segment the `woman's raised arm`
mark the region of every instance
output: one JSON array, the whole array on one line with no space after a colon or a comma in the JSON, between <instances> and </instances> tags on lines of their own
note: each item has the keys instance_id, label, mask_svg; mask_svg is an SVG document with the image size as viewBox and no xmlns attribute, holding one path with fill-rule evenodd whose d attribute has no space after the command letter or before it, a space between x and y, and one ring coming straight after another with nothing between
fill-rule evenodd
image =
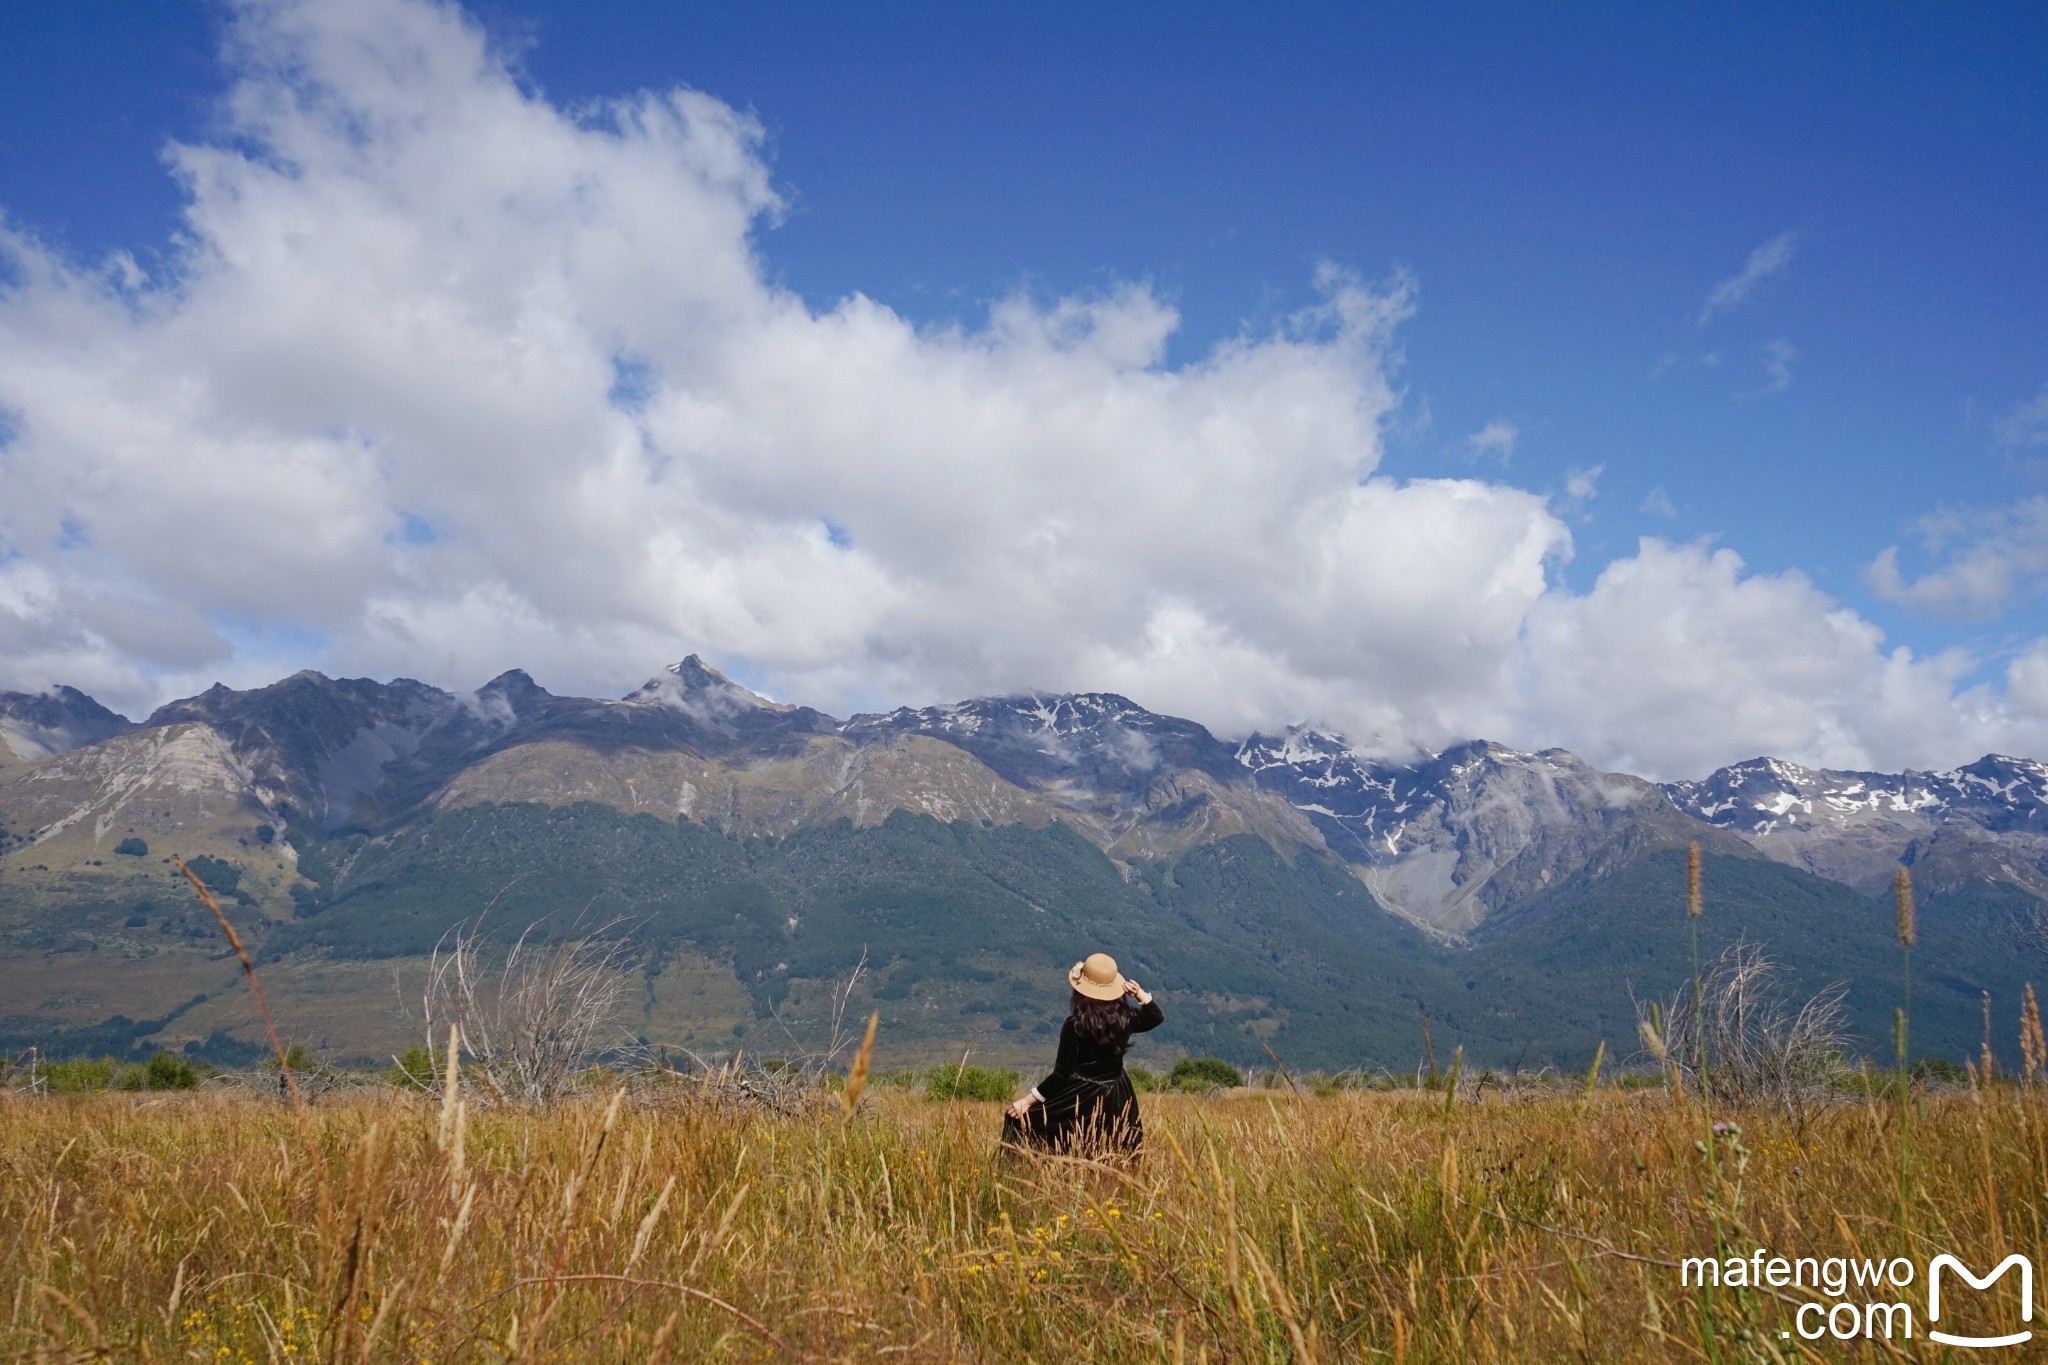
<instances>
[{"instance_id":1,"label":"woman's raised arm","mask_svg":"<svg viewBox=\"0 0 2048 1365\"><path fill-rule=\"evenodd\" d=\"M1132 1018L1130 1032L1137 1033L1148 1031L1157 1027L1163 1022L1163 1012L1150 993L1146 991L1134 980L1126 979L1124 987L1125 993L1137 1007Z\"/></svg>"}]
</instances>

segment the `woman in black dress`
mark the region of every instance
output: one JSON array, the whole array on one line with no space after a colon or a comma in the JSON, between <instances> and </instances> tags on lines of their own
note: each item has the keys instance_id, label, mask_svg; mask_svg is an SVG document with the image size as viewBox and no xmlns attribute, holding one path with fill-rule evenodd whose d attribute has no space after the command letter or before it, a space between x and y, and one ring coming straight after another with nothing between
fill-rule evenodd
<instances>
[{"instance_id":1,"label":"woman in black dress","mask_svg":"<svg viewBox=\"0 0 2048 1365\"><path fill-rule=\"evenodd\" d=\"M1113 958L1098 952L1070 969L1071 1012L1062 1029L1053 1071L1037 1086L1008 1106L1003 1129L1004 1144L1069 1152L1132 1154L1139 1148L1143 1137L1134 1090L1122 1062L1132 1034L1151 1030L1163 1022L1163 1011L1137 982L1122 977Z\"/></svg>"}]
</instances>

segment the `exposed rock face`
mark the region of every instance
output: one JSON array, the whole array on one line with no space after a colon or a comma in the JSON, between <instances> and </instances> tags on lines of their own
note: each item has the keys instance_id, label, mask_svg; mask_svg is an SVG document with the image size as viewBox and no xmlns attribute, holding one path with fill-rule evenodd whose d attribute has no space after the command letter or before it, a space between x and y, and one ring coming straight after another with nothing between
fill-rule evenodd
<instances>
[{"instance_id":1,"label":"exposed rock face","mask_svg":"<svg viewBox=\"0 0 2048 1365\"><path fill-rule=\"evenodd\" d=\"M84 877L68 885L111 895L114 879L172 876L160 863L164 853L226 857L244 870L243 891L274 914L287 911L290 885L297 879L294 849L285 841L257 839L258 830L273 829L273 817L258 798L254 773L223 735L206 724L182 723L127 731L97 743L59 753L0 777L0 819L11 836L0 847L0 877L19 884Z\"/></svg>"},{"instance_id":2,"label":"exposed rock face","mask_svg":"<svg viewBox=\"0 0 2048 1365\"><path fill-rule=\"evenodd\" d=\"M220 687L159 709L142 734L198 725L217 738L229 761L219 777L250 821L284 827L389 829L416 813L493 802L600 803L620 809L710 823L741 833L780 836L805 823L880 824L893 811L1039 827L1062 820L1119 859L1167 859L1200 843L1248 832L1283 850L1322 845L1320 833L1285 801L1259 789L1222 744L1197 724L1150 713L1123 698L1105 695L995 699L841 722L811 709L772 702L731 681L692 655L618 701L552 696L520 671L507 672L466 697L410 681L333 680L309 671L251 692ZM0 822L41 829L54 806L15 800L12 787L0 784Z\"/></svg>"},{"instance_id":3,"label":"exposed rock face","mask_svg":"<svg viewBox=\"0 0 2048 1365\"><path fill-rule=\"evenodd\" d=\"M40 693L0 692L0 769L50 756L99 741L134 728L134 723L100 705L95 699L66 685Z\"/></svg>"},{"instance_id":4,"label":"exposed rock face","mask_svg":"<svg viewBox=\"0 0 2048 1365\"><path fill-rule=\"evenodd\" d=\"M693 749L622 748L603 751L565 739L545 738L501 749L454 776L434 799L439 808L539 800L555 806L588 801L668 819L688 819L746 833L781 836L800 825L846 818L858 826L878 825L895 809L907 809L945 820L965 819L1043 825L1055 817L1052 810L994 774L972 756L948 745L910 735L863 746L836 736L815 736L799 751L756 757L708 757Z\"/></svg>"},{"instance_id":5,"label":"exposed rock face","mask_svg":"<svg viewBox=\"0 0 2048 1365\"><path fill-rule=\"evenodd\" d=\"M1406 762L1360 754L1341 736L1306 726L1228 746L1194 722L1156 714L1117 694L1020 695L837 719L759 696L691 655L618 701L554 696L515 669L465 696L409 680L330 679L309 671L249 692L219 688L163 707L139 728L75 691L1 695L0 854L13 869L96 862L108 838L206 834L228 851L288 830L390 832L421 816L482 803L592 803L772 837L837 819L871 827L898 810L992 824L1067 825L1123 863L1171 860L1200 844L1251 833L1283 853L1325 848L1347 863L1387 909L1443 938L1472 936L1504 909L1624 866L1647 851L1698 840L1719 853L1767 857L1873 892L1904 862L1927 887L2000 880L2048 899L2048 766L1996 755L1946 773L1823 772L1763 758L1691 782L1661 785L1597 770L1562 749L1529 753L1478 740Z\"/></svg>"},{"instance_id":6,"label":"exposed rock face","mask_svg":"<svg viewBox=\"0 0 2048 1365\"><path fill-rule=\"evenodd\" d=\"M1352 753L1339 735L1298 727L1279 737L1254 736L1238 749L1237 759L1262 785L1285 796L1316 823L1333 849L1355 866L1383 906L1440 935L1468 934L1502 906L1537 895L1574 878L1604 875L1650 849L1706 838L1728 852L1746 852L1737 841L1703 830L1653 784L1632 776L1599 772L1562 749L1529 754L1484 741L1471 742L1407 765Z\"/></svg>"},{"instance_id":7,"label":"exposed rock face","mask_svg":"<svg viewBox=\"0 0 2048 1365\"><path fill-rule=\"evenodd\" d=\"M1968 880L2007 881L2036 895L2048 895L2048 767L2033 760L1992 755L1951 771L1890 774L1811 769L1765 757L1721 769L1701 781L1667 784L1664 790L1688 815L1739 834L1765 856L1868 891L1881 891L1903 862L1924 885L1945 886Z\"/></svg>"},{"instance_id":8,"label":"exposed rock face","mask_svg":"<svg viewBox=\"0 0 2048 1365\"><path fill-rule=\"evenodd\" d=\"M7 786L9 817L33 833L30 847L38 847L74 833L86 835L95 849L117 830L156 835L233 818L261 818L262 810L250 799L251 773L222 735L207 725L184 723L135 731L51 757L29 768Z\"/></svg>"},{"instance_id":9,"label":"exposed rock face","mask_svg":"<svg viewBox=\"0 0 2048 1365\"><path fill-rule=\"evenodd\" d=\"M406 678L385 684L365 679L329 679L309 669L265 688L239 692L217 685L201 695L161 707L146 723L153 727L189 722L203 723L222 735L249 772L252 797L281 822L309 820L320 830L331 830L358 820L358 808L385 787L387 769L416 754L429 731L466 713L453 695Z\"/></svg>"},{"instance_id":10,"label":"exposed rock face","mask_svg":"<svg viewBox=\"0 0 2048 1365\"><path fill-rule=\"evenodd\" d=\"M853 718L841 731L855 742L910 735L926 736L970 753L1000 778L1034 797L1032 806L1071 823L1118 858L1168 858L1194 845L1240 833L1256 834L1277 848L1322 847L1322 837L1304 817L1256 786L1233 760L1232 751L1197 723L1155 714L1114 693L1064 695L1027 694Z\"/></svg>"},{"instance_id":11,"label":"exposed rock face","mask_svg":"<svg viewBox=\"0 0 2048 1365\"><path fill-rule=\"evenodd\" d=\"M845 726L845 733L856 739L875 734L917 733L933 736L965 749L1019 786L1044 788L1061 785L1102 793L1139 794L1161 770L1193 769L1223 780L1236 780L1230 749L1197 723L1155 714L1116 694L1086 693L1065 695L1029 694L857 717Z\"/></svg>"}]
</instances>

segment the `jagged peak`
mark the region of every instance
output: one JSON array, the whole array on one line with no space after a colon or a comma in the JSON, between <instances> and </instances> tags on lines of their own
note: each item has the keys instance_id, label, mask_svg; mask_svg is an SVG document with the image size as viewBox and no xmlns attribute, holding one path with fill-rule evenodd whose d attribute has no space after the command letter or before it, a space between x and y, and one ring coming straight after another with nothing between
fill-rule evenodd
<instances>
[{"instance_id":1,"label":"jagged peak","mask_svg":"<svg viewBox=\"0 0 2048 1365\"><path fill-rule=\"evenodd\" d=\"M106 707L90 695L68 684L54 684L33 692L0 692L0 715L11 715L25 718L32 714L53 716L72 715L127 725L134 724L127 717Z\"/></svg>"},{"instance_id":2,"label":"jagged peak","mask_svg":"<svg viewBox=\"0 0 2048 1365\"><path fill-rule=\"evenodd\" d=\"M543 688L523 669L514 668L507 670L477 689L478 693L505 693L551 695Z\"/></svg>"},{"instance_id":3,"label":"jagged peak","mask_svg":"<svg viewBox=\"0 0 2048 1365\"><path fill-rule=\"evenodd\" d=\"M1033 692L1003 700L1039 722L1040 728L1059 734L1071 733L1108 723L1141 722L1163 719L1122 695L1104 692L1058 693Z\"/></svg>"},{"instance_id":4,"label":"jagged peak","mask_svg":"<svg viewBox=\"0 0 2048 1365\"><path fill-rule=\"evenodd\" d=\"M95 698L68 684L55 684L42 690L38 695L50 697L70 706L94 708L100 710L107 710Z\"/></svg>"},{"instance_id":5,"label":"jagged peak","mask_svg":"<svg viewBox=\"0 0 2048 1365\"><path fill-rule=\"evenodd\" d=\"M1239 744L1234 755L1239 764L1256 771L1271 767L1332 763L1347 759L1363 763L1371 760L1340 732L1317 724L1303 723L1289 726L1277 736L1255 731Z\"/></svg>"},{"instance_id":6,"label":"jagged peak","mask_svg":"<svg viewBox=\"0 0 2048 1365\"><path fill-rule=\"evenodd\" d=\"M1975 761L1938 775L1944 777L1975 773L1986 769L2014 771L2034 776L2048 776L2048 765L2037 760L1994 753L1988 753Z\"/></svg>"},{"instance_id":7,"label":"jagged peak","mask_svg":"<svg viewBox=\"0 0 2048 1365\"><path fill-rule=\"evenodd\" d=\"M1156 714L1120 694L1104 692L1065 693L1032 690L915 707L904 706L886 713L871 713L854 717L847 725L862 728L878 725L917 724L952 731L977 731L991 721L1014 717L1041 731L1065 736L1107 724L1176 724L1173 718Z\"/></svg>"},{"instance_id":8,"label":"jagged peak","mask_svg":"<svg viewBox=\"0 0 2048 1365\"><path fill-rule=\"evenodd\" d=\"M36 693L0 692L0 762L10 754L17 758L32 759L90 745L136 728L130 718L110 710L79 690L60 683Z\"/></svg>"},{"instance_id":9,"label":"jagged peak","mask_svg":"<svg viewBox=\"0 0 2048 1365\"><path fill-rule=\"evenodd\" d=\"M734 681L692 653L679 662L665 666L662 672L622 699L628 703L665 705L701 719L717 719L752 710L789 711L797 709L787 704L775 702Z\"/></svg>"},{"instance_id":10,"label":"jagged peak","mask_svg":"<svg viewBox=\"0 0 2048 1365\"><path fill-rule=\"evenodd\" d=\"M1523 751L1493 740L1482 738L1475 738L1451 745L1438 753L1437 758L1463 757L1467 755L1502 758L1526 758L1534 756L1530 751Z\"/></svg>"},{"instance_id":11,"label":"jagged peak","mask_svg":"<svg viewBox=\"0 0 2048 1365\"><path fill-rule=\"evenodd\" d=\"M502 673L485 684L463 701L464 708L480 719L501 727L512 724L542 708L553 699L552 694L540 686L524 670L515 668Z\"/></svg>"}]
</instances>

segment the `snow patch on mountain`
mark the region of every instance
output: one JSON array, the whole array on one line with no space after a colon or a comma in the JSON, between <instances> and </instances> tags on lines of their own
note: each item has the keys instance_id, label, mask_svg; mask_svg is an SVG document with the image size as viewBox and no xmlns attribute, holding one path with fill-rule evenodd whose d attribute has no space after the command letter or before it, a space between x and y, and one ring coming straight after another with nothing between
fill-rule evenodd
<instances>
[{"instance_id":1,"label":"snow patch on mountain","mask_svg":"<svg viewBox=\"0 0 2048 1365\"><path fill-rule=\"evenodd\" d=\"M1332 849L1350 863L1384 906L1441 937L1469 934L1496 908L1581 875L1597 875L1648 848L1683 841L1694 828L1651 783L1628 775L1601 773L1563 750L1527 751L1478 740L1404 762L1368 755L1330 731L1303 725L1278 736L1254 735L1237 748L1234 759L1262 786L1282 794L1317 825Z\"/></svg>"},{"instance_id":2,"label":"snow patch on mountain","mask_svg":"<svg viewBox=\"0 0 2048 1365\"><path fill-rule=\"evenodd\" d=\"M1956 817L1987 827L2042 826L2048 811L2048 766L2033 760L1989 754L1972 764L1950 770L1893 774L1812 769L1775 759L1761 758L1725 767L1698 781L1665 784L1663 789L1677 805L1697 818L1760 839L1801 824L1841 829L1875 820L1916 817L1935 824Z\"/></svg>"}]
</instances>

